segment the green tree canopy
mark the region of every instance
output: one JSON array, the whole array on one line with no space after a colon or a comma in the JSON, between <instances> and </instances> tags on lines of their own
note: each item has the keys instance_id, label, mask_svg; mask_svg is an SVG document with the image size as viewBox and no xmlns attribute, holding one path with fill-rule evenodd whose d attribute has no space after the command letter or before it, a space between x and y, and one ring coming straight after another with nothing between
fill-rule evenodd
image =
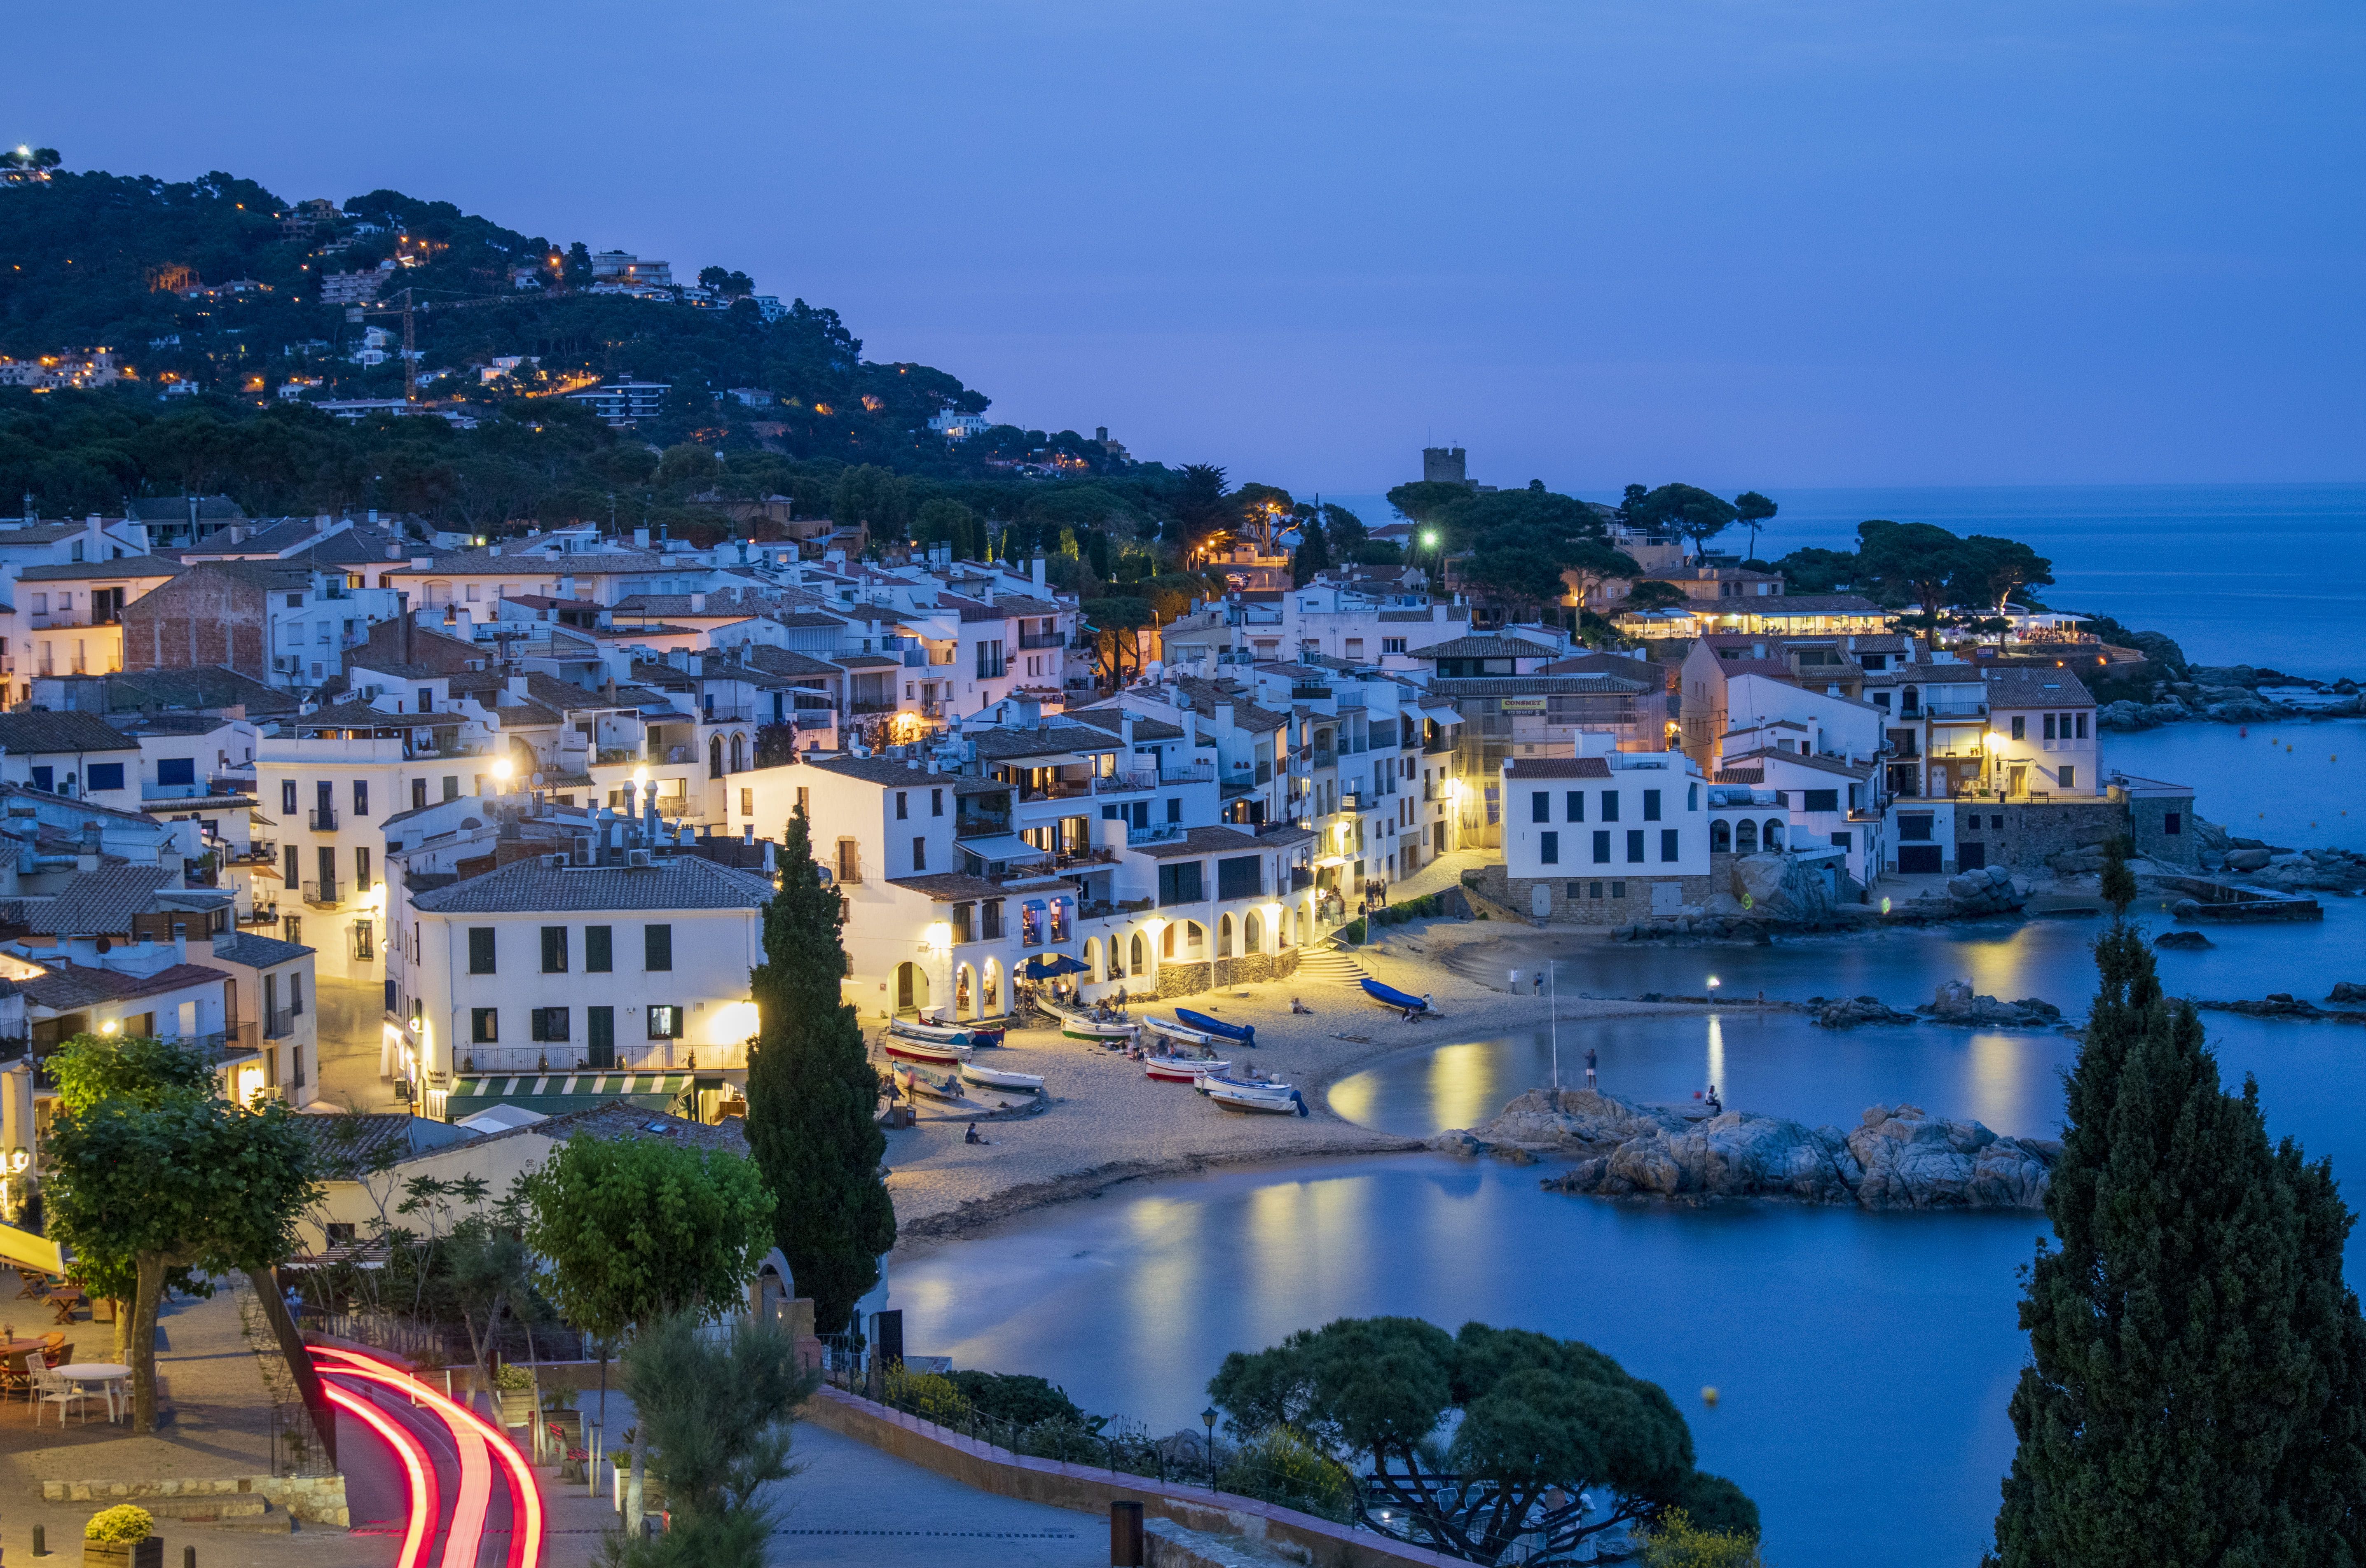
<instances>
[{"instance_id":1,"label":"green tree canopy","mask_svg":"<svg viewBox=\"0 0 2366 1568\"><path fill-rule=\"evenodd\" d=\"M1707 541L1732 524L1740 515L1736 505L1705 489L1686 484L1669 483L1637 495L1638 487L1629 487L1624 513L1634 526L1667 531L1693 540L1696 556L1705 553Z\"/></svg>"},{"instance_id":2,"label":"green tree canopy","mask_svg":"<svg viewBox=\"0 0 2366 1568\"><path fill-rule=\"evenodd\" d=\"M877 1124L878 1073L871 1065L856 1011L840 994L847 966L841 940L842 903L837 888L824 883L811 853L808 820L800 808L785 825L780 890L765 908L765 962L750 975L760 1023L749 1054L747 1130L752 1154L774 1199L772 1231L801 1292L815 1302L817 1327L825 1333L843 1330L857 1303L878 1280L878 1260L894 1245L896 1219L880 1171L886 1139Z\"/></svg>"},{"instance_id":3,"label":"green tree canopy","mask_svg":"<svg viewBox=\"0 0 2366 1568\"><path fill-rule=\"evenodd\" d=\"M2196 1010L2164 995L2143 932L2119 918L2095 946L2101 983L2067 1090L2062 1155L2052 1170L2045 1208L2056 1237L2027 1270L2020 1317L2032 1349L2009 1409L2019 1445L2003 1493L1990 1562L2005 1568L2198 1568L2235 1563L2353 1563L2366 1556L2366 1327L2341 1265L2354 1217L2339 1197L2329 1161L2306 1162L2292 1139L2270 1145L2255 1081L2226 1094Z\"/></svg>"},{"instance_id":4,"label":"green tree canopy","mask_svg":"<svg viewBox=\"0 0 2366 1568\"><path fill-rule=\"evenodd\" d=\"M1674 585L1660 579L1645 579L1635 584L1623 602L1622 609L1643 612L1681 606L1688 601L1688 596Z\"/></svg>"},{"instance_id":5,"label":"green tree canopy","mask_svg":"<svg viewBox=\"0 0 2366 1568\"><path fill-rule=\"evenodd\" d=\"M2000 612L2013 594L2022 588L2053 583L2050 560L2037 555L2030 546L2013 540L1973 534L1964 539L1955 550L1949 587L1956 603L1989 607Z\"/></svg>"},{"instance_id":6,"label":"green tree canopy","mask_svg":"<svg viewBox=\"0 0 2366 1568\"><path fill-rule=\"evenodd\" d=\"M1919 605L1924 614L1937 616L1946 599L1949 584L1963 564L1962 541L1944 529L1925 523L1869 520L1859 524L1858 572L1861 580L1871 584L1886 603Z\"/></svg>"},{"instance_id":7,"label":"green tree canopy","mask_svg":"<svg viewBox=\"0 0 2366 1568\"><path fill-rule=\"evenodd\" d=\"M1757 536L1763 525L1776 516L1779 510L1778 504L1762 493L1754 491L1745 491L1734 499L1736 520L1748 529L1751 540L1749 558L1757 558Z\"/></svg>"},{"instance_id":8,"label":"green tree canopy","mask_svg":"<svg viewBox=\"0 0 2366 1568\"><path fill-rule=\"evenodd\" d=\"M1329 543L1321 521L1311 517L1300 522L1301 543L1292 554L1292 587L1302 587L1313 578L1315 575L1332 565Z\"/></svg>"},{"instance_id":9,"label":"green tree canopy","mask_svg":"<svg viewBox=\"0 0 2366 1568\"><path fill-rule=\"evenodd\" d=\"M1389 491L1386 498L1392 508L1415 523L1426 524L1438 520L1448 509L1471 498L1474 493L1468 485L1436 481L1416 481L1396 486Z\"/></svg>"},{"instance_id":10,"label":"green tree canopy","mask_svg":"<svg viewBox=\"0 0 2366 1568\"><path fill-rule=\"evenodd\" d=\"M1807 546L1787 554L1774 564L1774 569L1786 578L1786 591L1808 594L1826 594L1837 592L1856 583L1860 562L1856 554Z\"/></svg>"},{"instance_id":11,"label":"green tree canopy","mask_svg":"<svg viewBox=\"0 0 2366 1568\"><path fill-rule=\"evenodd\" d=\"M175 1097L209 1098L216 1088L216 1070L199 1047L181 1041L136 1036L103 1037L84 1033L73 1037L49 1058L49 1070L58 1085L58 1108L69 1114L80 1114L106 1101L152 1109Z\"/></svg>"},{"instance_id":12,"label":"green tree canopy","mask_svg":"<svg viewBox=\"0 0 2366 1568\"><path fill-rule=\"evenodd\" d=\"M1214 1402L1243 1438L1282 1428L1340 1462L1364 1464L1372 1478L1359 1523L1399 1540L1421 1542L1475 1562L1496 1562L1523 1537L1542 1537L1541 1550L1555 1562L1605 1548L1604 1537L1682 1506L1703 1528L1757 1533L1756 1509L1731 1483L1696 1470L1687 1425L1662 1388L1627 1374L1613 1360L1577 1341L1469 1323L1455 1336L1417 1318L1341 1319L1259 1352L1229 1354L1209 1386ZM1576 1498L1592 1491L1594 1509Z\"/></svg>"}]
</instances>

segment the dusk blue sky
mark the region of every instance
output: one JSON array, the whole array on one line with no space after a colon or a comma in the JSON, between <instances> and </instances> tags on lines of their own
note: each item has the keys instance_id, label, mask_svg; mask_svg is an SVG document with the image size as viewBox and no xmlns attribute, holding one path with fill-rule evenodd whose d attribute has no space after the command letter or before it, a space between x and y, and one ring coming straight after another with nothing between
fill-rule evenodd
<instances>
[{"instance_id":1,"label":"dusk blue sky","mask_svg":"<svg viewBox=\"0 0 2366 1568\"><path fill-rule=\"evenodd\" d=\"M1042 428L1109 426L1137 453L1302 488L1369 492L1414 475L1422 444L1459 438L1482 480L1589 490L1682 477L1718 487L2360 478L2364 476L2366 19L2354 4L1086 4L46 6L14 18L8 138L59 147L70 166L181 178L221 167L296 198L395 186L558 238L749 271L764 289L837 307L876 357L935 363L993 396L1000 417Z\"/></svg>"}]
</instances>

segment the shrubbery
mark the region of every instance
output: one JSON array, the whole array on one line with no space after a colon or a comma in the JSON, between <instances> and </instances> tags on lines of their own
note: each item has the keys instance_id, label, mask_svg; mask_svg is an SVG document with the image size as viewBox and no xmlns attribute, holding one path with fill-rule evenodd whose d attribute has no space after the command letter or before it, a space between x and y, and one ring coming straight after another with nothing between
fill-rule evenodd
<instances>
[{"instance_id":1,"label":"shrubbery","mask_svg":"<svg viewBox=\"0 0 2366 1568\"><path fill-rule=\"evenodd\" d=\"M149 1511L133 1505L117 1505L96 1514L85 1525L84 1534L85 1540L101 1545L136 1544L148 1539L153 1532L153 1517Z\"/></svg>"}]
</instances>

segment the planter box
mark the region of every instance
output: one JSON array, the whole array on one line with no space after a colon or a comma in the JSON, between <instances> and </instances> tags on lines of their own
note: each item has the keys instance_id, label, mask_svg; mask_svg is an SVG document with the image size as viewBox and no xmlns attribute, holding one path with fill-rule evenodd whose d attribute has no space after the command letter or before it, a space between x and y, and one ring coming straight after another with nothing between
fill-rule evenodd
<instances>
[{"instance_id":1,"label":"planter box","mask_svg":"<svg viewBox=\"0 0 2366 1568\"><path fill-rule=\"evenodd\" d=\"M531 1388L523 1390L498 1390L500 1423L504 1428L530 1426L535 1421L536 1407L535 1392Z\"/></svg>"},{"instance_id":2,"label":"planter box","mask_svg":"<svg viewBox=\"0 0 2366 1568\"><path fill-rule=\"evenodd\" d=\"M163 1543L160 1538L152 1536L137 1543L105 1544L84 1540L83 1545L83 1568L163 1568Z\"/></svg>"}]
</instances>

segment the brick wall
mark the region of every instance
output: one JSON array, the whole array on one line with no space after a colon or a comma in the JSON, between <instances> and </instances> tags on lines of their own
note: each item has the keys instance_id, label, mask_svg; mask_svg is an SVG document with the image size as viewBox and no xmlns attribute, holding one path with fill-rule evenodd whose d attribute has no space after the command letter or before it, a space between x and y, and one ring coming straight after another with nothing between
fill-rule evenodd
<instances>
[{"instance_id":1,"label":"brick wall","mask_svg":"<svg viewBox=\"0 0 2366 1568\"><path fill-rule=\"evenodd\" d=\"M226 666L254 679L269 679L268 622L265 591L226 572L198 566L126 606L122 613L123 668L127 671Z\"/></svg>"}]
</instances>

